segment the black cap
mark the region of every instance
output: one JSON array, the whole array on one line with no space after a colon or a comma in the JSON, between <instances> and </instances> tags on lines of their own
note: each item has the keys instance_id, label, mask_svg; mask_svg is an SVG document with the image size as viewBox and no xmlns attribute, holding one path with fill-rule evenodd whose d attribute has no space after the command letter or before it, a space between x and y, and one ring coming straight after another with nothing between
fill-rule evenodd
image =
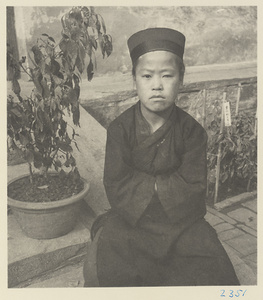
<instances>
[{"instance_id":1,"label":"black cap","mask_svg":"<svg viewBox=\"0 0 263 300\"><path fill-rule=\"evenodd\" d=\"M130 53L131 58L133 63L142 55L148 52L157 51L162 50L171 52L177 55L183 60L184 49L185 45L185 36L179 31L168 28L149 28L144 30L137 32L130 37L127 42Z\"/></svg>"}]
</instances>

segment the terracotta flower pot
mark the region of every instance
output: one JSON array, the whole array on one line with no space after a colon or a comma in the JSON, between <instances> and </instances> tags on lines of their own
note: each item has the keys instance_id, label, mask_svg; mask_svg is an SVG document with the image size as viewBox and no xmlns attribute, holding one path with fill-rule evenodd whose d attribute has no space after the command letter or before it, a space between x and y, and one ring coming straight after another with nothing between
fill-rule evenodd
<instances>
[{"instance_id":1,"label":"terracotta flower pot","mask_svg":"<svg viewBox=\"0 0 263 300\"><path fill-rule=\"evenodd\" d=\"M79 211L80 203L84 196L88 193L89 187L89 183L85 179L81 178L84 183L84 188L80 193L62 200L49 202L40 202L36 203L19 201L8 197L8 205L10 206L13 213L22 230L28 237L36 239L52 239L66 234L73 230L79 215ZM23 175L10 181L9 184L19 179L29 175Z\"/></svg>"}]
</instances>

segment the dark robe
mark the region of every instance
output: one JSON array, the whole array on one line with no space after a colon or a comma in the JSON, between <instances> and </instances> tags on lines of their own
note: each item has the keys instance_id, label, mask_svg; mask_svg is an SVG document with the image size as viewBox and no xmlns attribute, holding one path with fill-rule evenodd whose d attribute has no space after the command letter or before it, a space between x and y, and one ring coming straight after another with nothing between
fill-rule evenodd
<instances>
[{"instance_id":1,"label":"dark robe","mask_svg":"<svg viewBox=\"0 0 263 300\"><path fill-rule=\"evenodd\" d=\"M232 265L214 230L204 219L206 212L205 198L207 170L206 161L207 134L200 124L184 111L175 106L168 120L155 132L151 133L149 125L142 115L140 109L140 101L113 121L107 130L107 138L104 177L104 183L107 196L112 209L104 215L98 217L92 228L92 237L96 236L84 267L85 286L95 286L92 276L96 277L96 281L99 286L147 286L234 285L239 284Z\"/></svg>"}]
</instances>

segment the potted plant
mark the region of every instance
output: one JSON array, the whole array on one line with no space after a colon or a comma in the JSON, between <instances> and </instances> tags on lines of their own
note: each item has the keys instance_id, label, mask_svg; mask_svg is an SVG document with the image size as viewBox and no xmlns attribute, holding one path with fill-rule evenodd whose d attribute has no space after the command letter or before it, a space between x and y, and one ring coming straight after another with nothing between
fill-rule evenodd
<instances>
[{"instance_id":1,"label":"potted plant","mask_svg":"<svg viewBox=\"0 0 263 300\"><path fill-rule=\"evenodd\" d=\"M75 138L77 134L72 127L69 135L68 125L63 116L67 113L73 117L73 124L79 125L80 116L79 109L80 82L82 74L86 68L88 80L91 81L94 73L95 59L95 51L100 47L103 57L111 55L112 49L112 43L111 36L106 33L106 28L102 17L95 13L94 7L74 7L62 17L62 37L58 45L52 37L44 33L32 48L32 54L28 54L32 67L28 68L24 66L27 57L23 57L18 63L14 58L11 49L7 48L7 67L13 70L12 89L16 97L9 95L7 100L7 129L10 147L17 147L22 150L29 167L29 174L13 180L8 185L8 204L25 234L30 237L40 239L53 238L67 233L73 229L77 218L79 202L88 192L89 184L80 176L73 153L73 146L78 147ZM30 95L26 97L21 97L21 89L17 78L20 70L26 72L33 82L34 87Z\"/></svg>"}]
</instances>

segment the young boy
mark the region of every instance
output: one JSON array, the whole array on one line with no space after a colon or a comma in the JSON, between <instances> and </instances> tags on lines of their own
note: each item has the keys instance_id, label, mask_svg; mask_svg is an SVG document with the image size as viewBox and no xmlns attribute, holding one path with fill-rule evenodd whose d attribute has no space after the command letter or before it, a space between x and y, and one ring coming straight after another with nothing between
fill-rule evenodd
<instances>
[{"instance_id":1,"label":"young boy","mask_svg":"<svg viewBox=\"0 0 263 300\"><path fill-rule=\"evenodd\" d=\"M112 208L108 213L98 218L93 227L92 232L94 238L88 254L84 269L85 286L181 286L212 285L238 285L239 283L231 263L214 230L204 219L206 212L205 197L207 172L206 167L206 155L207 135L202 126L189 115L175 105L180 85L183 81L184 71L183 57L185 40L183 33L167 28L150 28L136 33L129 38L128 45L133 66L133 75L139 99L137 103L114 120L108 128L104 176L104 183L108 199Z\"/></svg>"}]
</instances>

